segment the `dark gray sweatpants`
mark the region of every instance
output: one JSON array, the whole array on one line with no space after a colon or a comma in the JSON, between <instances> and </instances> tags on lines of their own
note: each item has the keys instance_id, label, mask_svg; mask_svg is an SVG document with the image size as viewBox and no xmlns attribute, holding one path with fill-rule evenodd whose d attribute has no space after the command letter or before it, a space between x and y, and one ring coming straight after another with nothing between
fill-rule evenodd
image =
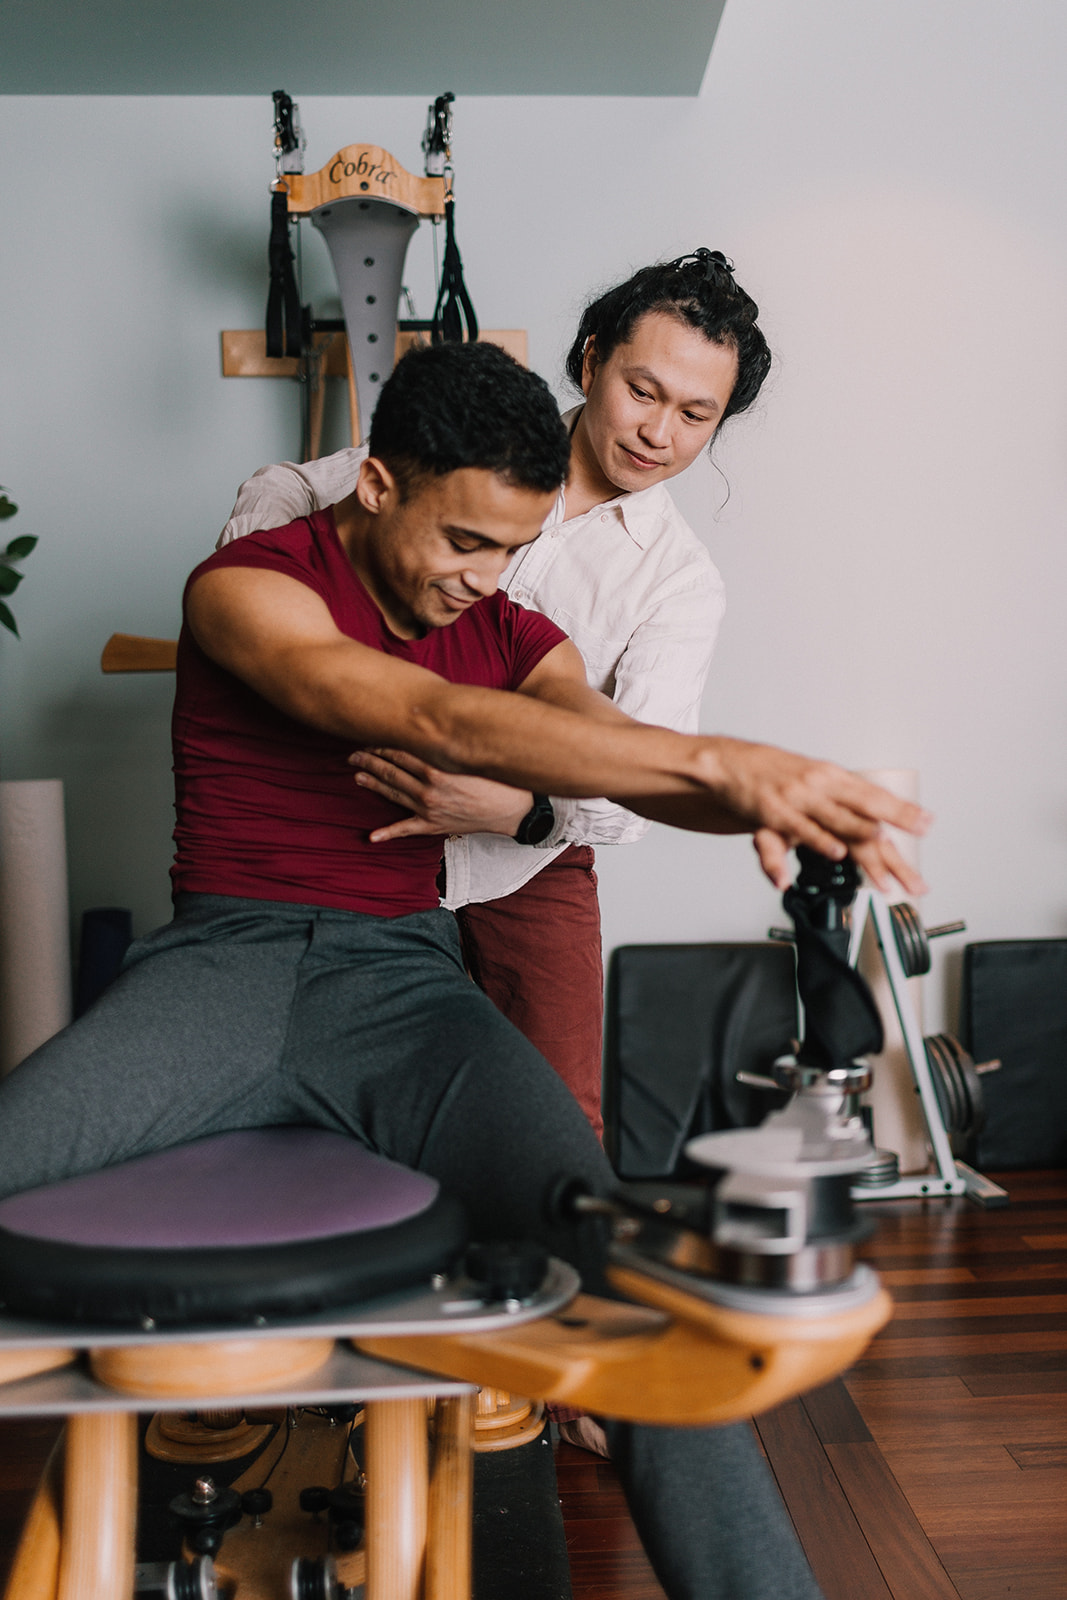
<instances>
[{"instance_id":1,"label":"dark gray sweatpants","mask_svg":"<svg viewBox=\"0 0 1067 1600\"><path fill-rule=\"evenodd\" d=\"M281 1124L306 1124L348 1133L370 1149L434 1176L468 1208L474 1238L534 1238L577 1266L587 1287L599 1289L604 1252L595 1230L551 1221L544 1200L556 1177L582 1176L597 1191L612 1187L611 1171L581 1111L553 1070L466 977L453 916L441 909L397 919L221 896L180 896L174 922L132 945L121 977L84 1017L43 1046L0 1085L0 1196L212 1133ZM613 1453L650 1558L671 1600L820 1600L818 1591L748 1427L686 1430L609 1424Z\"/></svg>"}]
</instances>

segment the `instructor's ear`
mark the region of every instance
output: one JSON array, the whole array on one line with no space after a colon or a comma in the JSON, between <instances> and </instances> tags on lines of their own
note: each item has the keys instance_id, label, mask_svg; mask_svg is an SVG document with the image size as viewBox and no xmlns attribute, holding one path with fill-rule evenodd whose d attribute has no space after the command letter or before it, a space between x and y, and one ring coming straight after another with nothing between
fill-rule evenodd
<instances>
[{"instance_id":1,"label":"instructor's ear","mask_svg":"<svg viewBox=\"0 0 1067 1600\"><path fill-rule=\"evenodd\" d=\"M587 398L600 363L594 335L590 335L586 342L583 353L582 374L582 390Z\"/></svg>"},{"instance_id":2,"label":"instructor's ear","mask_svg":"<svg viewBox=\"0 0 1067 1600\"><path fill-rule=\"evenodd\" d=\"M398 498L397 480L382 461L374 457L368 457L361 464L356 486L355 493L361 507L372 515L379 515L391 500L394 504Z\"/></svg>"}]
</instances>

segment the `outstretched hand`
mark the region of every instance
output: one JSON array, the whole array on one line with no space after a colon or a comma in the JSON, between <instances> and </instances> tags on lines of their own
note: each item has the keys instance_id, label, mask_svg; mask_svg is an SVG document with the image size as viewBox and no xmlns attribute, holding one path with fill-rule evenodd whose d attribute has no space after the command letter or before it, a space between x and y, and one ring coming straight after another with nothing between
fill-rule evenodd
<instances>
[{"instance_id":1,"label":"outstretched hand","mask_svg":"<svg viewBox=\"0 0 1067 1600\"><path fill-rule=\"evenodd\" d=\"M420 835L490 832L513 836L532 805L532 792L482 778L443 772L405 751L381 749L356 751L348 760L357 769L354 782L415 813L410 817L373 831L369 837L375 843Z\"/></svg>"},{"instance_id":2,"label":"outstretched hand","mask_svg":"<svg viewBox=\"0 0 1067 1600\"><path fill-rule=\"evenodd\" d=\"M916 835L924 834L932 821L929 812L842 768L771 747L726 739L717 741L721 773L717 789L724 803L753 827L754 843L764 873L780 889L787 888L791 877L788 850L802 843L835 860L850 854L879 890L887 891L893 878L909 893L921 896L927 889L921 877L904 860L884 828L888 825Z\"/></svg>"}]
</instances>

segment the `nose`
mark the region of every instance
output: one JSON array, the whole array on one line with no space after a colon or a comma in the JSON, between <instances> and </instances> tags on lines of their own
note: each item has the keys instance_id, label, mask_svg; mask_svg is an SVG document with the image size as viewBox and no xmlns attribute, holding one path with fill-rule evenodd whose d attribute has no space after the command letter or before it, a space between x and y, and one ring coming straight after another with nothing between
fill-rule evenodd
<instances>
[{"instance_id":1,"label":"nose","mask_svg":"<svg viewBox=\"0 0 1067 1600\"><path fill-rule=\"evenodd\" d=\"M460 579L466 589L480 598L490 598L499 588L499 581L507 561L506 554L501 558L487 555L477 566L471 565L461 571Z\"/></svg>"},{"instance_id":2,"label":"nose","mask_svg":"<svg viewBox=\"0 0 1067 1600\"><path fill-rule=\"evenodd\" d=\"M666 449L670 440L670 415L667 407L657 406L644 414L639 429L639 435L646 444L656 450Z\"/></svg>"}]
</instances>

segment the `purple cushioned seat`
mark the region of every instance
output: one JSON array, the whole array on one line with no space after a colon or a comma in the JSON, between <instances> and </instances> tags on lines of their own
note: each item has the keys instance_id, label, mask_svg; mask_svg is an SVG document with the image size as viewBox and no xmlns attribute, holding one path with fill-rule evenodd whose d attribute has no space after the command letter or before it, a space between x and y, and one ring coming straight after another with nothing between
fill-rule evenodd
<instances>
[{"instance_id":1,"label":"purple cushioned seat","mask_svg":"<svg viewBox=\"0 0 1067 1600\"><path fill-rule=\"evenodd\" d=\"M289 1315L356 1301L416 1283L450 1267L466 1242L462 1214L431 1178L373 1154L342 1134L294 1127L226 1133L0 1200L0 1299L10 1310L81 1320L174 1322Z\"/></svg>"}]
</instances>

